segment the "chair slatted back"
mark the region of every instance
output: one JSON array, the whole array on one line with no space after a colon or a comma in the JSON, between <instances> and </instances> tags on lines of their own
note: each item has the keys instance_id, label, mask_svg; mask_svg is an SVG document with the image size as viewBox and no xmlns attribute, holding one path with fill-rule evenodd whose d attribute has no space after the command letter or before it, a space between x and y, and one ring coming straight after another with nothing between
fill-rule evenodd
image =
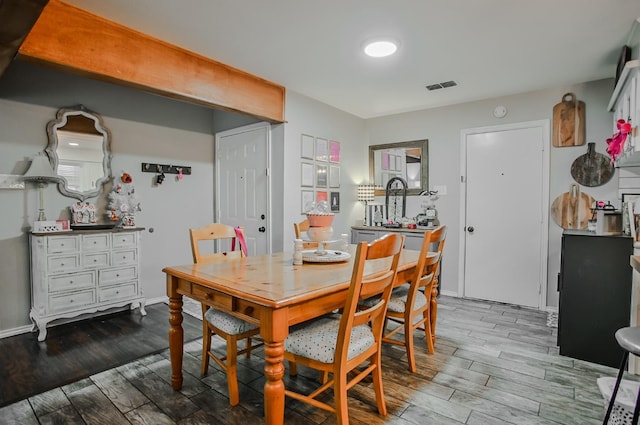
<instances>
[{"instance_id":1,"label":"chair slatted back","mask_svg":"<svg viewBox=\"0 0 640 425\"><path fill-rule=\"evenodd\" d=\"M370 243L361 242L357 247L351 281L344 310L342 315L336 347L336 358L346 362L352 328L371 322L374 335L377 341L381 340L384 322L384 317L397 272L397 268L402 247L404 243L404 236L396 234L388 234ZM386 258L386 266L384 270L379 270L375 274L364 276L366 262L377 261L385 261ZM360 300L381 295L380 301L371 307L365 308L359 305Z\"/></svg>"},{"instance_id":2,"label":"chair slatted back","mask_svg":"<svg viewBox=\"0 0 640 425\"><path fill-rule=\"evenodd\" d=\"M237 238L236 230L233 226L217 223L213 223L197 229L189 229L192 252L194 263L202 263L219 261L224 259L239 258L243 256L239 241ZM200 242L207 241L219 241L227 239L232 247L235 243L235 250L231 251L211 253L203 253L200 248ZM241 227L239 231L243 234Z\"/></svg>"}]
</instances>

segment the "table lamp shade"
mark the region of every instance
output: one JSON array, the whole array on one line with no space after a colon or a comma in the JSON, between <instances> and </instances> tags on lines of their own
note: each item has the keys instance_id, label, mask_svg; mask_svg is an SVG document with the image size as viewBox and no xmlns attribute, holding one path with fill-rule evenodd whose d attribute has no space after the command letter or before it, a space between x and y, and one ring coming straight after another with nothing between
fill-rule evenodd
<instances>
[{"instance_id":1,"label":"table lamp shade","mask_svg":"<svg viewBox=\"0 0 640 425\"><path fill-rule=\"evenodd\" d=\"M357 192L357 197L358 201L366 202L375 201L375 186L367 184L358 185Z\"/></svg>"},{"instance_id":2,"label":"table lamp shade","mask_svg":"<svg viewBox=\"0 0 640 425\"><path fill-rule=\"evenodd\" d=\"M49 181L54 181L59 179L59 176L56 175L47 156L41 153L35 156L34 156L28 170L21 178L22 180L29 181L40 181L44 182Z\"/></svg>"}]
</instances>

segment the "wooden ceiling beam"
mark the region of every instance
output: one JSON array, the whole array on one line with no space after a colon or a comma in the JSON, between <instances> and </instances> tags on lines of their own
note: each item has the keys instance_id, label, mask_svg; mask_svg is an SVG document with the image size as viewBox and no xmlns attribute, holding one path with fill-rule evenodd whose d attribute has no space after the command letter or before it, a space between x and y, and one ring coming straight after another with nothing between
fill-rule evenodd
<instances>
[{"instance_id":1,"label":"wooden ceiling beam","mask_svg":"<svg viewBox=\"0 0 640 425\"><path fill-rule=\"evenodd\" d=\"M48 0L0 0L0 76L2 76L16 55L21 44L29 32L40 15Z\"/></svg>"},{"instance_id":2,"label":"wooden ceiling beam","mask_svg":"<svg viewBox=\"0 0 640 425\"><path fill-rule=\"evenodd\" d=\"M242 113L260 119L278 123L284 122L285 87L181 48L57 0L50 0L19 49L18 54L19 59L49 66L80 75L110 82L209 107Z\"/></svg>"}]
</instances>

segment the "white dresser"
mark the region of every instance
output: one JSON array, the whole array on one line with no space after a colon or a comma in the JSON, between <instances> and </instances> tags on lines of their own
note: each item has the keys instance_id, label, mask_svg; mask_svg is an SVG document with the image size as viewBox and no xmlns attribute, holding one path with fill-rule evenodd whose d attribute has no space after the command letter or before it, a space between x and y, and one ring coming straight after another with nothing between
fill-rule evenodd
<instances>
[{"instance_id":1,"label":"white dresser","mask_svg":"<svg viewBox=\"0 0 640 425\"><path fill-rule=\"evenodd\" d=\"M115 307L121 307L131 303L131 308L140 307L140 313L146 316L145 305L140 277L140 238L142 227L129 229L97 230L87 230L51 233L32 233L30 237L31 259L31 282L32 304L30 315L34 327L39 329L38 341L44 341L47 334L47 324L57 319L72 318L87 313L93 313Z\"/></svg>"}]
</instances>

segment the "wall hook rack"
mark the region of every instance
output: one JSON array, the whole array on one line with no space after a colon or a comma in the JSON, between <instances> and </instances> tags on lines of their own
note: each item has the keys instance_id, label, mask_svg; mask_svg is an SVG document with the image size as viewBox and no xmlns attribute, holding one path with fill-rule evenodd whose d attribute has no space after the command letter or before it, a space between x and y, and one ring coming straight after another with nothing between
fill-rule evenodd
<instances>
[{"instance_id":1,"label":"wall hook rack","mask_svg":"<svg viewBox=\"0 0 640 425\"><path fill-rule=\"evenodd\" d=\"M148 163L143 162L141 165L141 171L144 172L174 174L191 175L191 168L190 166L166 164Z\"/></svg>"}]
</instances>

